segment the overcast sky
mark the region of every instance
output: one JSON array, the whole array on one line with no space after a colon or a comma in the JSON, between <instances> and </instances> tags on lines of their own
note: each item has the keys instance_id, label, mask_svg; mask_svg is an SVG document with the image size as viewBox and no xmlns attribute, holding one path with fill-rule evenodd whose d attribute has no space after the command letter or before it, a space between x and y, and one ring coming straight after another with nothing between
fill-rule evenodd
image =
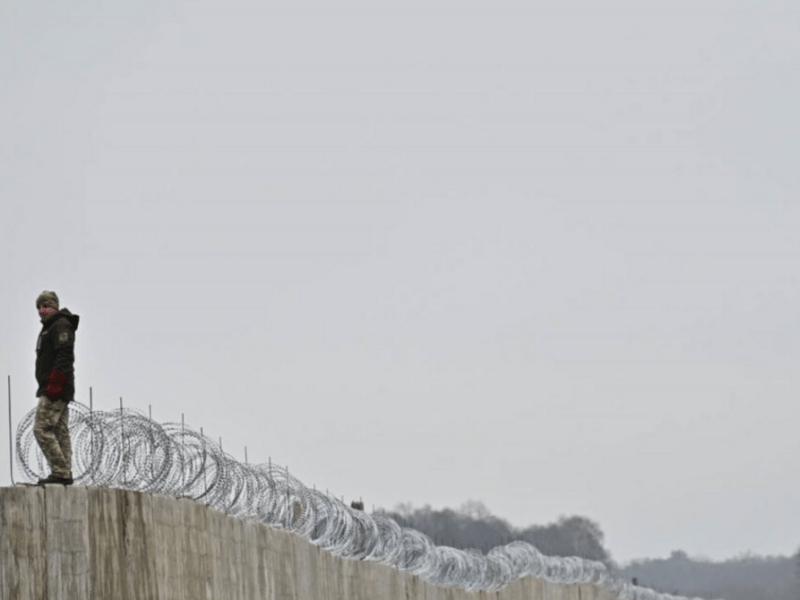
<instances>
[{"instance_id":1,"label":"overcast sky","mask_svg":"<svg viewBox=\"0 0 800 600\"><path fill-rule=\"evenodd\" d=\"M286 464L304 483L387 509L401 502L455 507L474 498L517 525L543 523L574 513L599 521L615 559L668 555L673 548L718 559L749 551L788 554L800 547L800 434L800 177L799 173L800 11L795 0L609 0L341 2L228 0L144 0L133 2L11 0L0 6L0 375L12 375L15 421L35 406L34 347L40 326L33 302L42 289L53 289L81 320L77 338L77 398L87 403L90 384L98 408L152 406L155 419L201 426L237 457ZM0 424L0 483L9 484L6 416Z\"/></svg>"}]
</instances>

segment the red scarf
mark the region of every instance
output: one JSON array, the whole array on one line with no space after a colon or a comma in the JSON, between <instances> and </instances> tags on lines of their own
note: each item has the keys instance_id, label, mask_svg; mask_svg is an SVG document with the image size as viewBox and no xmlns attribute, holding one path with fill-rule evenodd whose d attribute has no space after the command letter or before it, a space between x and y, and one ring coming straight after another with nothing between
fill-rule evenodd
<instances>
[{"instance_id":1,"label":"red scarf","mask_svg":"<svg viewBox=\"0 0 800 600\"><path fill-rule=\"evenodd\" d=\"M58 312L55 308L48 306L41 306L38 311L42 320Z\"/></svg>"}]
</instances>

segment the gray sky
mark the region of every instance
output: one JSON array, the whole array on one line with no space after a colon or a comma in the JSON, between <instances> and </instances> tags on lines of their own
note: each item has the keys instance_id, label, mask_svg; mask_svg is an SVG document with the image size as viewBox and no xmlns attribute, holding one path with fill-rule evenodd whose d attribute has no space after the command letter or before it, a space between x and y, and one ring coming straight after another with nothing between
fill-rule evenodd
<instances>
[{"instance_id":1,"label":"gray sky","mask_svg":"<svg viewBox=\"0 0 800 600\"><path fill-rule=\"evenodd\" d=\"M94 386L96 407L152 407L156 419L202 426L236 456L285 464L306 483L386 508L401 502L454 507L473 497L516 525L544 523L566 513L598 520L616 559L667 555L673 548L720 559L745 551L788 554L800 546L800 478L796 477L800 388L800 224L797 108L800 104L800 8L789 0L709 1L522 1L274 2L231 0L48 3L11 1L0 7L0 307L0 374L13 376L16 420L35 405L34 348L39 326L33 300L44 289L56 289L64 305L82 316L76 357L79 400ZM6 417L1 418L0 482L8 483Z\"/></svg>"}]
</instances>

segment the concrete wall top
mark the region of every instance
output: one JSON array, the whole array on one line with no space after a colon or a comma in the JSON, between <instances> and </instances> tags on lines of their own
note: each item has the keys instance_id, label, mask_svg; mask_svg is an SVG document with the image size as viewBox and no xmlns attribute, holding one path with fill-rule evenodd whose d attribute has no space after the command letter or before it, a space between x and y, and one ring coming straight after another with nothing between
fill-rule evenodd
<instances>
[{"instance_id":1,"label":"concrete wall top","mask_svg":"<svg viewBox=\"0 0 800 600\"><path fill-rule=\"evenodd\" d=\"M7 600L113 600L468 600L616 600L608 590L591 584L558 585L530 577L518 579L497 592L475 592L434 586L411 574L378 563L337 557L295 535L259 523L228 516L195 501L112 488L50 485L43 487L0 487L0 599Z\"/></svg>"}]
</instances>

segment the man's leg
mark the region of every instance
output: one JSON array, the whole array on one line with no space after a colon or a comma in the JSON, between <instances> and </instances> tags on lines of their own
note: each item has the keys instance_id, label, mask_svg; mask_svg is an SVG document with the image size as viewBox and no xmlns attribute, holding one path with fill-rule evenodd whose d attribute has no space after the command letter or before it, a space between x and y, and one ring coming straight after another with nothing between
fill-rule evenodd
<instances>
[{"instance_id":1,"label":"man's leg","mask_svg":"<svg viewBox=\"0 0 800 600\"><path fill-rule=\"evenodd\" d=\"M52 401L46 396L40 396L34 424L34 435L45 457L49 463L54 476L67 479L71 477L71 444L69 440L68 421L68 403L63 400ZM68 453L66 457L64 450ZM66 445L63 444L66 438Z\"/></svg>"},{"instance_id":2,"label":"man's leg","mask_svg":"<svg viewBox=\"0 0 800 600\"><path fill-rule=\"evenodd\" d=\"M71 439L69 429L69 402L66 405L61 413L61 416L55 430L56 437L57 437L66 468L67 473L66 477L72 480L72 456Z\"/></svg>"}]
</instances>

